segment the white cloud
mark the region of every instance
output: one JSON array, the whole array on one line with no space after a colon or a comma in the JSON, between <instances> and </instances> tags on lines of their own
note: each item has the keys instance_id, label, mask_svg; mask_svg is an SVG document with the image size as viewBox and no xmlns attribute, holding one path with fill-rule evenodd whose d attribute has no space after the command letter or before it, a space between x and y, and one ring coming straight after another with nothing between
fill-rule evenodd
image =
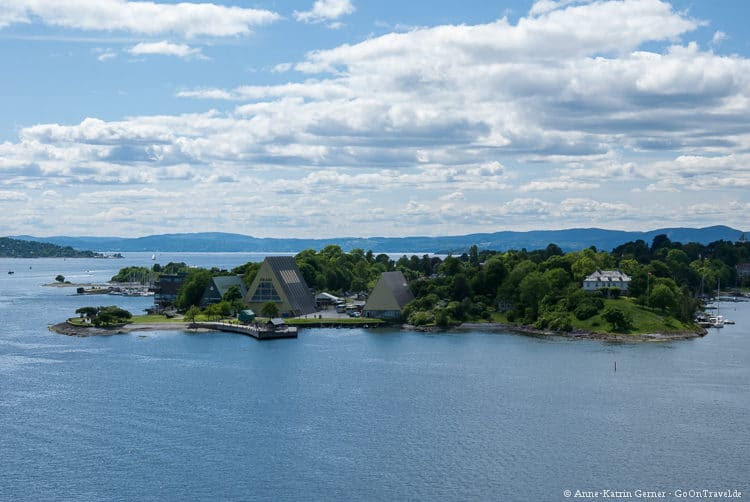
<instances>
[{"instance_id":1,"label":"white cloud","mask_svg":"<svg viewBox=\"0 0 750 502\"><path fill-rule=\"evenodd\" d=\"M267 24L280 19L279 15L271 11L218 5L211 3L159 3L148 1L104 0L20 0L4 0L0 21L0 28L15 23L29 23L39 21L47 25L89 31L121 31L149 35L156 35L169 33L187 37L202 36L212 36L223 37L249 34L254 26Z\"/></svg>"},{"instance_id":2,"label":"white cloud","mask_svg":"<svg viewBox=\"0 0 750 502\"><path fill-rule=\"evenodd\" d=\"M291 63L281 63L276 65L272 68L272 72L277 73L284 73L288 71L293 68L293 64Z\"/></svg>"},{"instance_id":3,"label":"white cloud","mask_svg":"<svg viewBox=\"0 0 750 502\"><path fill-rule=\"evenodd\" d=\"M20 2L16 4L10 1L10 4L3 6L0 10L0 29L16 23L28 23L29 21L24 6Z\"/></svg>"},{"instance_id":4,"label":"white cloud","mask_svg":"<svg viewBox=\"0 0 750 502\"><path fill-rule=\"evenodd\" d=\"M355 9L350 0L316 0L313 5L311 11L294 11L294 17L299 21L313 23L336 20L346 15L353 13ZM328 26L334 29L340 27L341 23L332 23Z\"/></svg>"},{"instance_id":5,"label":"white cloud","mask_svg":"<svg viewBox=\"0 0 750 502\"><path fill-rule=\"evenodd\" d=\"M714 34L711 41L711 45L716 46L720 45L721 43L729 38L727 34L721 31L717 30Z\"/></svg>"},{"instance_id":6,"label":"white cloud","mask_svg":"<svg viewBox=\"0 0 750 502\"><path fill-rule=\"evenodd\" d=\"M597 189L601 186L596 183L583 183L578 181L566 180L538 180L527 183L517 189L521 192L543 191L547 192L552 191L569 191L573 190L578 191L585 191Z\"/></svg>"},{"instance_id":7,"label":"white cloud","mask_svg":"<svg viewBox=\"0 0 750 502\"><path fill-rule=\"evenodd\" d=\"M186 98L220 100L230 100L237 99L235 95L231 92L220 89L199 89L197 90L185 90L177 92L175 96Z\"/></svg>"},{"instance_id":8,"label":"white cloud","mask_svg":"<svg viewBox=\"0 0 750 502\"><path fill-rule=\"evenodd\" d=\"M117 53L110 49L102 49L95 51L98 53L97 60L101 62L104 62L111 59L115 58L117 55Z\"/></svg>"},{"instance_id":9,"label":"white cloud","mask_svg":"<svg viewBox=\"0 0 750 502\"><path fill-rule=\"evenodd\" d=\"M0 190L0 202L12 201L17 202L21 202L28 201L29 197L25 193L18 191L8 191Z\"/></svg>"},{"instance_id":10,"label":"white cloud","mask_svg":"<svg viewBox=\"0 0 750 502\"><path fill-rule=\"evenodd\" d=\"M750 61L741 56L725 56L679 40L700 24L658 0L625 0L616 2L537 2L533 16L473 26L439 26L386 35L309 54L293 68L318 74L313 78L280 84L188 89L176 92L181 98L222 100L223 111L174 115L136 116L112 122L90 117L77 124L41 124L21 129L18 143L0 143L0 185L12 192L25 185L66 194L66 187L97 187L97 193L112 193L118 208L137 200L132 213L112 211L101 218L122 218L133 231L148 216L180 230L215 228L283 234L290 227L301 233L351 233L337 214L361 214L360 199L374 201L357 224L358 234L461 233L497 228L587 225L632 227L635 220L649 228L666 222L685 223L691 206L711 203L718 190L728 195L719 214L701 213L709 223L743 221L750 183L750 124ZM83 198L62 215L98 213L95 202ZM166 180L178 198L162 201L154 188ZM248 213L248 193L259 187L266 196ZM285 62L275 69L286 72L293 67Z\"/></svg>"},{"instance_id":11,"label":"white cloud","mask_svg":"<svg viewBox=\"0 0 750 502\"><path fill-rule=\"evenodd\" d=\"M585 3L591 0L539 0L534 3L529 12L531 16L539 16L564 7L569 5L579 3L577 4Z\"/></svg>"},{"instance_id":12,"label":"white cloud","mask_svg":"<svg viewBox=\"0 0 750 502\"><path fill-rule=\"evenodd\" d=\"M196 58L197 59L207 59L202 53L201 49L197 48L193 48L185 44L177 44L166 41L160 41L158 42L145 42L139 43L129 49L128 52L133 55L161 55L174 56L186 59Z\"/></svg>"}]
</instances>

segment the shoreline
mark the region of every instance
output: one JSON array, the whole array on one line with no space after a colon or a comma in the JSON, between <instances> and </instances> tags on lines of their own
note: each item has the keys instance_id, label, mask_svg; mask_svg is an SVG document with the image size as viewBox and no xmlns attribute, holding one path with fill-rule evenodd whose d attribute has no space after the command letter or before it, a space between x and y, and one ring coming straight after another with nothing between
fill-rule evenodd
<instances>
[{"instance_id":1,"label":"shoreline","mask_svg":"<svg viewBox=\"0 0 750 502\"><path fill-rule=\"evenodd\" d=\"M705 336L708 332L704 328L700 331L682 331L670 333L652 333L638 334L593 332L582 330L576 330L569 332L562 332L538 329L532 326L518 325L503 323L464 323L448 329L429 327L422 328L406 324L400 325L400 330L417 332L440 333L451 331L503 331L528 336L541 337L558 337L581 340L597 340L615 342L644 342L686 340ZM109 327L79 326L65 321L48 326L49 330L62 335L79 337L100 336L108 336L120 334L126 334L139 331L171 331L175 330L184 331L205 332L212 331L205 328L190 328L191 322L137 323L128 323ZM304 325L298 325L299 330L308 327Z\"/></svg>"},{"instance_id":2,"label":"shoreline","mask_svg":"<svg viewBox=\"0 0 750 502\"><path fill-rule=\"evenodd\" d=\"M66 321L48 326L49 330L62 335L79 337L102 336L108 336L122 334L126 334L139 331L168 331L176 330L205 332L210 330L202 329L195 329L189 328L191 323L185 322L145 323L141 324L131 323L123 324L107 327L85 326L79 326Z\"/></svg>"},{"instance_id":3,"label":"shoreline","mask_svg":"<svg viewBox=\"0 0 750 502\"><path fill-rule=\"evenodd\" d=\"M454 328L460 330L471 330L488 331L503 330L529 336L552 336L575 339L599 340L617 342L632 342L665 341L684 340L703 337L709 332L701 327L699 331L680 331L664 333L637 333L633 334L623 333L609 333L588 331L577 329L569 332L539 329L528 325L516 325L504 323L464 323Z\"/></svg>"}]
</instances>

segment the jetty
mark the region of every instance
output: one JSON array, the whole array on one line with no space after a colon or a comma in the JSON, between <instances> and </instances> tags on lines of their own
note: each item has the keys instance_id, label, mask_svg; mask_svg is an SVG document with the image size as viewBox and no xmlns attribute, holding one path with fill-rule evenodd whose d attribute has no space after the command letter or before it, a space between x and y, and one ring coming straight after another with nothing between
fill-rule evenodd
<instances>
[{"instance_id":1,"label":"jetty","mask_svg":"<svg viewBox=\"0 0 750 502\"><path fill-rule=\"evenodd\" d=\"M294 326L288 326L275 320L265 324L247 324L249 325L218 322L196 322L189 324L188 328L199 328L227 332L239 333L250 336L259 340L263 340L289 338L297 338L298 334L298 329Z\"/></svg>"}]
</instances>

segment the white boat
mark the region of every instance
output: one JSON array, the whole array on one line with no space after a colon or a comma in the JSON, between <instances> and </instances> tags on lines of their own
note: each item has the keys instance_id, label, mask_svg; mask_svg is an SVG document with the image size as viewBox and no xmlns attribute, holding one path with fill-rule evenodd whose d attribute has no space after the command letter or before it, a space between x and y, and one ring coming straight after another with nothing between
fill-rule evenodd
<instances>
[{"instance_id":1,"label":"white boat","mask_svg":"<svg viewBox=\"0 0 750 502\"><path fill-rule=\"evenodd\" d=\"M724 322L725 325L734 325L735 323L735 321L727 319L725 319Z\"/></svg>"},{"instance_id":2,"label":"white boat","mask_svg":"<svg viewBox=\"0 0 750 502\"><path fill-rule=\"evenodd\" d=\"M151 260L155 260L156 259L156 255L154 254L152 254Z\"/></svg>"},{"instance_id":3,"label":"white boat","mask_svg":"<svg viewBox=\"0 0 750 502\"><path fill-rule=\"evenodd\" d=\"M709 317L709 321L711 322L711 326L715 328L723 328L724 324L725 324L725 320L723 316L719 314L720 310L720 279L717 279L717 284L716 307L716 314Z\"/></svg>"},{"instance_id":4,"label":"white boat","mask_svg":"<svg viewBox=\"0 0 750 502\"><path fill-rule=\"evenodd\" d=\"M724 326L725 322L724 317L720 315L715 315L717 316L710 316L709 319L710 327L718 328L722 328Z\"/></svg>"}]
</instances>

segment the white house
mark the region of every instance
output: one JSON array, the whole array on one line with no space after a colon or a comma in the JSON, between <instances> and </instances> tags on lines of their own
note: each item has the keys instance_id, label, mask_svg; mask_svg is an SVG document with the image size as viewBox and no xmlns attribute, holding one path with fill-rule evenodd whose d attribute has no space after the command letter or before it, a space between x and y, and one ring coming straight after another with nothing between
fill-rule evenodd
<instances>
[{"instance_id":1,"label":"white house","mask_svg":"<svg viewBox=\"0 0 750 502\"><path fill-rule=\"evenodd\" d=\"M604 288L618 288L624 292L628 291L630 280L631 282L631 277L618 270L597 270L585 278L583 282L583 289L587 291L593 291Z\"/></svg>"}]
</instances>

